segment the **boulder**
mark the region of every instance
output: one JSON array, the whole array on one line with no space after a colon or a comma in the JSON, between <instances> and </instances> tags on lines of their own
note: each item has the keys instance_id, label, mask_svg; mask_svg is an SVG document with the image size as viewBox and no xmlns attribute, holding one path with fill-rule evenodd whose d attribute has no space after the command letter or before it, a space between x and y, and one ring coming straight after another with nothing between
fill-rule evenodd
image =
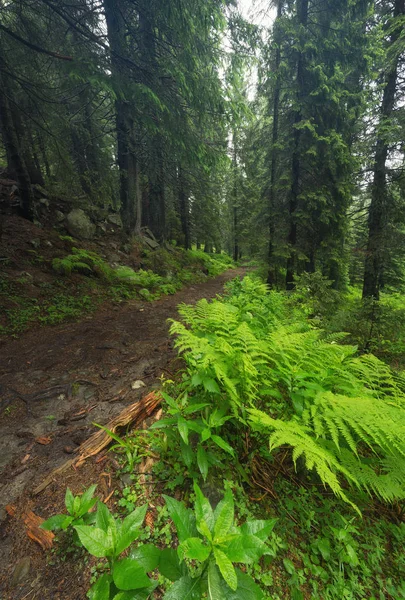
<instances>
[{"instance_id":1,"label":"boulder","mask_svg":"<svg viewBox=\"0 0 405 600\"><path fill-rule=\"evenodd\" d=\"M62 211L58 210L55 210L55 218L58 223L60 223L65 220L65 215Z\"/></svg>"},{"instance_id":2,"label":"boulder","mask_svg":"<svg viewBox=\"0 0 405 600\"><path fill-rule=\"evenodd\" d=\"M66 218L66 227L69 233L74 237L81 239L90 239L94 237L96 231L96 227L91 221L85 212L82 209L76 208L69 212Z\"/></svg>"},{"instance_id":3,"label":"boulder","mask_svg":"<svg viewBox=\"0 0 405 600\"><path fill-rule=\"evenodd\" d=\"M117 213L113 213L108 215L107 219L110 224L115 225L119 227L122 227L122 223L121 216Z\"/></svg>"}]
</instances>

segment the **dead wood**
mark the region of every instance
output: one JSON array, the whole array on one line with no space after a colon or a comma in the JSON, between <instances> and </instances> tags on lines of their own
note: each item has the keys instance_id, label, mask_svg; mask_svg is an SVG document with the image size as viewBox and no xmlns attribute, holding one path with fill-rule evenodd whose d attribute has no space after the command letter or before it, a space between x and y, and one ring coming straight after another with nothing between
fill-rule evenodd
<instances>
[{"instance_id":1,"label":"dead wood","mask_svg":"<svg viewBox=\"0 0 405 600\"><path fill-rule=\"evenodd\" d=\"M52 483L57 475L65 471L70 467L76 468L81 466L89 457L97 455L99 453L111 443L112 439L107 432L103 430L99 430L81 444L77 450L78 456L74 459L68 461L50 473L46 479L32 492L36 495L43 491L50 483ZM134 427L138 425L152 414L161 402L161 395L155 392L151 392L139 401L129 406L104 426L114 434L120 428L130 425Z\"/></svg>"},{"instance_id":2,"label":"dead wood","mask_svg":"<svg viewBox=\"0 0 405 600\"><path fill-rule=\"evenodd\" d=\"M27 508L21 514L17 514L16 506L12 505L6 505L6 512L11 516L22 520L26 528L26 532L29 538L36 542L44 549L50 549L53 544L53 540L55 536L52 532L41 529L40 526L45 520L40 517Z\"/></svg>"}]
</instances>

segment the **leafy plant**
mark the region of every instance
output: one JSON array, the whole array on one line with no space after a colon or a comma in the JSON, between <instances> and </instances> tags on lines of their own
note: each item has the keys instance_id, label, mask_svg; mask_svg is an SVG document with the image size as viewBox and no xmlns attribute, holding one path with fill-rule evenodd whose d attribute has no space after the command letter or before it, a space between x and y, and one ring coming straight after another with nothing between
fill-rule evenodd
<instances>
[{"instance_id":1,"label":"leafy plant","mask_svg":"<svg viewBox=\"0 0 405 600\"><path fill-rule=\"evenodd\" d=\"M220 465L215 450L220 449L234 457L234 450L219 434L218 429L233 417L228 415L226 405L221 409L212 407L209 402L189 402L187 393L183 394L176 400L163 391L163 397L168 407L166 412L170 417L155 422L150 429L164 429L171 440L179 442L182 457L185 464L189 469L196 464L204 480L206 479L211 465ZM190 436L194 436L192 445Z\"/></svg>"},{"instance_id":2,"label":"leafy plant","mask_svg":"<svg viewBox=\"0 0 405 600\"><path fill-rule=\"evenodd\" d=\"M274 526L276 520L260 521L249 521L240 526L236 526L234 520L234 500L230 491L226 492L223 499L214 510L195 482L194 487L196 498L193 512L175 499L165 496L166 504L170 515L176 527L179 544L177 551L168 549L162 551L159 565L160 573L175 583L164 596L165 600L199 600L206 594L209 599L216 600L220 598L251 600L262 600L263 593L251 577L239 569L234 568L234 564L255 564L267 551L266 541Z\"/></svg>"},{"instance_id":3,"label":"leafy plant","mask_svg":"<svg viewBox=\"0 0 405 600\"><path fill-rule=\"evenodd\" d=\"M357 356L357 347L341 344L347 335L340 333L327 335L308 324L305 314L292 307L289 313L280 307L281 300L276 301L273 310L269 304L277 297L276 291L266 297L266 287L255 279L248 283L234 284L233 293L224 301L201 301L195 306L183 306L180 310L184 323L173 322L171 332L177 335L175 344L185 356L190 382L195 384L195 398L206 400L210 398L213 406L221 402L230 404L232 412L240 427L246 427L246 421L261 434L268 430L271 453L280 447L291 446L294 464L299 458L308 471L314 470L321 481L348 502L352 502L342 484L343 479L353 487L362 489L388 502L405 497L405 380L372 355ZM210 381L211 394L206 393L206 381Z\"/></svg>"},{"instance_id":4,"label":"leafy plant","mask_svg":"<svg viewBox=\"0 0 405 600\"><path fill-rule=\"evenodd\" d=\"M65 505L67 510L67 514L58 514L51 517L41 524L41 528L46 530L59 531L57 530L65 531L69 528L71 529L78 525L88 524L94 521L95 517L94 513L90 512L97 502L97 498L93 498L97 485L92 485L82 495L74 496L68 487L65 495Z\"/></svg>"},{"instance_id":5,"label":"leafy plant","mask_svg":"<svg viewBox=\"0 0 405 600\"><path fill-rule=\"evenodd\" d=\"M121 437L104 426L95 423L92 424L101 429L107 433L111 438L118 442L109 448L113 451L124 452L127 463L126 468L127 472L133 472L135 464L140 461L139 450L139 445L133 438L129 436L125 437Z\"/></svg>"},{"instance_id":6,"label":"leafy plant","mask_svg":"<svg viewBox=\"0 0 405 600\"><path fill-rule=\"evenodd\" d=\"M126 558L118 558L140 535L143 522L146 514L147 506L138 507L121 522L112 515L105 504L98 502L94 525L79 525L75 526L80 542L89 553L98 558L106 558L109 565L109 572L102 574L90 589L88 595L91 600L119 600L148 598L157 585L156 581L149 578L146 573L154 570L158 564L160 552L157 548L151 545L141 545Z\"/></svg>"}]
</instances>

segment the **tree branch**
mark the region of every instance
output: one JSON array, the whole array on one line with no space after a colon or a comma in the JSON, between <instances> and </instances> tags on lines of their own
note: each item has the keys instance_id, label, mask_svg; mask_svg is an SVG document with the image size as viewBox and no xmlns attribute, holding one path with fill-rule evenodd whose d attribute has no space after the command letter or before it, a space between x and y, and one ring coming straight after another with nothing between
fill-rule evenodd
<instances>
[{"instance_id":1,"label":"tree branch","mask_svg":"<svg viewBox=\"0 0 405 600\"><path fill-rule=\"evenodd\" d=\"M73 57L63 55L47 50L29 42L18 35L11 30L4 26L5 25L0 24L0 29L19 42L31 49L37 52L62 60L69 61L73 61Z\"/></svg>"}]
</instances>

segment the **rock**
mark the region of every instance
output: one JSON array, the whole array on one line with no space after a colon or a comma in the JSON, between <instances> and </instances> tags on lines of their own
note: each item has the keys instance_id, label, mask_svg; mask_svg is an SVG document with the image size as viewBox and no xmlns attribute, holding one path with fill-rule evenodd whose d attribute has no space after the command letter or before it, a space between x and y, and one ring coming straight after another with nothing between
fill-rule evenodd
<instances>
[{"instance_id":1,"label":"rock","mask_svg":"<svg viewBox=\"0 0 405 600\"><path fill-rule=\"evenodd\" d=\"M43 206L48 209L50 205L50 201L46 198L40 198L39 201L39 203Z\"/></svg>"},{"instance_id":2,"label":"rock","mask_svg":"<svg viewBox=\"0 0 405 600\"><path fill-rule=\"evenodd\" d=\"M65 218L65 214L59 210L55 210L55 213L54 213L56 221L59 223L61 223Z\"/></svg>"},{"instance_id":3,"label":"rock","mask_svg":"<svg viewBox=\"0 0 405 600\"><path fill-rule=\"evenodd\" d=\"M141 380L135 380L131 385L132 390L136 390L142 388L142 387L146 387L146 384Z\"/></svg>"},{"instance_id":4,"label":"rock","mask_svg":"<svg viewBox=\"0 0 405 600\"><path fill-rule=\"evenodd\" d=\"M24 557L18 561L14 569L13 573L11 577L11 581L10 585L12 588L22 584L29 574L31 566L31 561L30 557Z\"/></svg>"},{"instance_id":5,"label":"rock","mask_svg":"<svg viewBox=\"0 0 405 600\"><path fill-rule=\"evenodd\" d=\"M46 199L49 195L47 191L40 185L38 184L34 184L32 187L35 194L40 197L45 197Z\"/></svg>"},{"instance_id":6,"label":"rock","mask_svg":"<svg viewBox=\"0 0 405 600\"><path fill-rule=\"evenodd\" d=\"M81 209L75 208L69 212L66 218L67 222L66 226L69 233L74 237L81 239L89 239L93 238L96 230L96 226L92 223L86 213Z\"/></svg>"},{"instance_id":7,"label":"rock","mask_svg":"<svg viewBox=\"0 0 405 600\"><path fill-rule=\"evenodd\" d=\"M53 247L52 241L51 243L49 240L47 240L44 242L45 246L49 247Z\"/></svg>"},{"instance_id":8,"label":"rock","mask_svg":"<svg viewBox=\"0 0 405 600\"><path fill-rule=\"evenodd\" d=\"M122 227L122 223L121 216L117 213L113 213L108 215L107 220L109 223L115 225L119 227Z\"/></svg>"},{"instance_id":9,"label":"rock","mask_svg":"<svg viewBox=\"0 0 405 600\"><path fill-rule=\"evenodd\" d=\"M152 249L155 249L159 247L159 243L155 240L151 238L144 236L143 239L146 244Z\"/></svg>"}]
</instances>

